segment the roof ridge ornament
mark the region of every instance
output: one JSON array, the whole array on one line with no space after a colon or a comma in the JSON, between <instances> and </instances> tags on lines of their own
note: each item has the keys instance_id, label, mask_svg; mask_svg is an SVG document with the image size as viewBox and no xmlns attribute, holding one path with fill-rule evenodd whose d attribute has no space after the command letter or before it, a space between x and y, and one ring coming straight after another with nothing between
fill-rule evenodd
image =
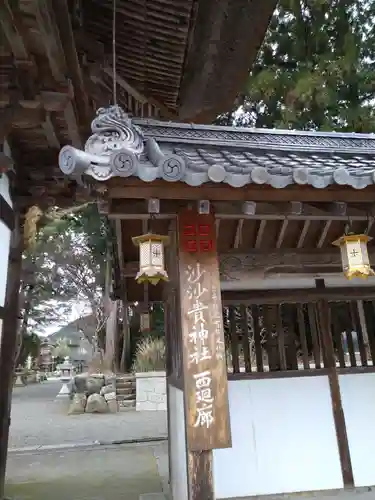
<instances>
[{"instance_id":1,"label":"roof ridge ornament","mask_svg":"<svg viewBox=\"0 0 375 500\"><path fill-rule=\"evenodd\" d=\"M144 137L141 129L133 123L128 114L119 105L112 105L105 108L99 108L94 119L91 124L92 135L87 140L83 151L68 145L63 147L59 154L59 166L63 173L69 176L87 174L98 180L104 181L115 175L123 177L127 177L136 173L137 160L144 151Z\"/></svg>"}]
</instances>

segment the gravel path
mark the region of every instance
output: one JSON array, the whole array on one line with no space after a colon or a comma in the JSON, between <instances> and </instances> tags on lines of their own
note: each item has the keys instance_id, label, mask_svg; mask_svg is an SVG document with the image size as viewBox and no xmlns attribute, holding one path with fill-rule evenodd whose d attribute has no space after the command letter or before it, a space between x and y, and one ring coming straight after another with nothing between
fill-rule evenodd
<instances>
[{"instance_id":1,"label":"gravel path","mask_svg":"<svg viewBox=\"0 0 375 500\"><path fill-rule=\"evenodd\" d=\"M167 434L167 419L166 412L146 412L126 411L115 414L106 414L98 415L94 414L67 416L67 402L55 401L55 396L59 391L60 381L48 381L40 384L35 384L14 389L12 404L10 438L9 449L38 446L47 446L95 442L93 441L105 442L142 439L149 438L165 438Z\"/></svg>"}]
</instances>

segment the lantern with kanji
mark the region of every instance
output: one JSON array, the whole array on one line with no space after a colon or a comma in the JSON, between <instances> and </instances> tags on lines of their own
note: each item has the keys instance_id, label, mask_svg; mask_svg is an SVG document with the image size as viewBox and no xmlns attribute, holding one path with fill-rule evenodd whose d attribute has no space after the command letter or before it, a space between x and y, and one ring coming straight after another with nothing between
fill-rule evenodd
<instances>
[{"instance_id":1,"label":"lantern with kanji","mask_svg":"<svg viewBox=\"0 0 375 500\"><path fill-rule=\"evenodd\" d=\"M369 260L367 245L372 238L364 234L349 234L341 237L332 244L338 246L341 252L342 265L344 274L347 279L351 279L357 277L366 279L370 276L374 276L375 272L371 268Z\"/></svg>"},{"instance_id":2,"label":"lantern with kanji","mask_svg":"<svg viewBox=\"0 0 375 500\"><path fill-rule=\"evenodd\" d=\"M132 238L133 243L139 246L140 265L140 269L136 276L136 282L141 283L148 282L155 285L161 280L168 281L168 275L164 266L164 246L168 244L169 240L168 236L159 235L157 234L150 233Z\"/></svg>"}]
</instances>

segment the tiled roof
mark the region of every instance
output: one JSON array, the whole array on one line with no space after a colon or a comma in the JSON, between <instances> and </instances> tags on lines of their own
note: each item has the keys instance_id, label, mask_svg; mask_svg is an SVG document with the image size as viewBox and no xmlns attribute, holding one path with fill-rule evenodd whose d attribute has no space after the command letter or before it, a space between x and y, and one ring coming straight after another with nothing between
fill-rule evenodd
<instances>
[{"instance_id":1,"label":"tiled roof","mask_svg":"<svg viewBox=\"0 0 375 500\"><path fill-rule=\"evenodd\" d=\"M226 183L234 187L240 187L249 184L267 184L279 189L292 184L310 185L316 188L324 188L332 184L346 185L361 189L375 183L375 134L316 133L260 129L247 129L159 122L147 120L136 120L132 123L121 111L112 109L98 115L92 126L93 134L87 141L84 154L68 146L60 152L60 167L68 174L77 173L90 175L103 181L114 176L136 176L148 183L159 178L172 182L181 181L193 186L199 186L206 182ZM108 131L108 124L112 126L112 131Z\"/></svg>"}]
</instances>

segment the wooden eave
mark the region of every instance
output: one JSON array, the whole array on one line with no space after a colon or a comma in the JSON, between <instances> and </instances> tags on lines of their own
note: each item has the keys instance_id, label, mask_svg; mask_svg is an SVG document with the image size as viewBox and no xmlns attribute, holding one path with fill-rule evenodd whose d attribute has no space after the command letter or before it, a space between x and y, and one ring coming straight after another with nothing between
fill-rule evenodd
<instances>
[{"instance_id":1,"label":"wooden eave","mask_svg":"<svg viewBox=\"0 0 375 500\"><path fill-rule=\"evenodd\" d=\"M310 188L309 202L298 201L288 202L287 190L269 190L262 200L257 202L254 215L245 215L241 201L233 196L231 201L213 201L210 206L216 217L217 244L222 267L223 279L238 280L244 277L259 280L263 277L292 276L320 277L341 273L341 258L338 249L332 246L332 242L344 233L349 223L352 231L358 233L367 232L370 236L375 237L375 218L369 214L375 214L373 201L347 202L320 201L320 190ZM135 277L139 264L138 248L133 245L132 237L142 234L150 229L159 234L167 234L177 213L187 207L196 207L198 200L176 199L172 200L162 195L168 191L168 185L149 191L149 196L142 200L138 198L126 199L120 197L110 198L108 217L115 222L119 248L121 248L120 260L121 280L129 301L144 302L144 287L135 283ZM157 195L160 200L160 213L150 220L147 210L147 199ZM163 301L163 284L148 287L148 301ZM272 193L284 191L286 195L284 201L274 201ZM229 292L225 295L230 300L246 296L246 293ZM369 245L371 260L375 259L375 245L373 240ZM256 302L256 290L249 294L250 299ZM109 195L119 195L120 191L109 190ZM275 291L272 300L276 300L277 295ZM370 192L374 198L375 189ZM282 278L280 278L280 288L282 288ZM265 296L262 291L259 296ZM202 191L201 187L195 191Z\"/></svg>"},{"instance_id":2,"label":"wooden eave","mask_svg":"<svg viewBox=\"0 0 375 500\"><path fill-rule=\"evenodd\" d=\"M10 146L18 178L22 179L17 195L25 200L25 204L68 204L73 198L86 199L89 193L63 177L57 166L58 150L67 143L81 149L88 135L90 123L97 108L108 105L112 99L112 0L84 0L78 8L65 0L37 0L14 2L4 0L0 6L0 145L6 139ZM219 113L227 110L244 84L256 52L264 35L276 1L226 0L149 0L141 4L133 0L117 0L117 87L118 103L133 116L169 120L188 120L211 121Z\"/></svg>"}]
</instances>

